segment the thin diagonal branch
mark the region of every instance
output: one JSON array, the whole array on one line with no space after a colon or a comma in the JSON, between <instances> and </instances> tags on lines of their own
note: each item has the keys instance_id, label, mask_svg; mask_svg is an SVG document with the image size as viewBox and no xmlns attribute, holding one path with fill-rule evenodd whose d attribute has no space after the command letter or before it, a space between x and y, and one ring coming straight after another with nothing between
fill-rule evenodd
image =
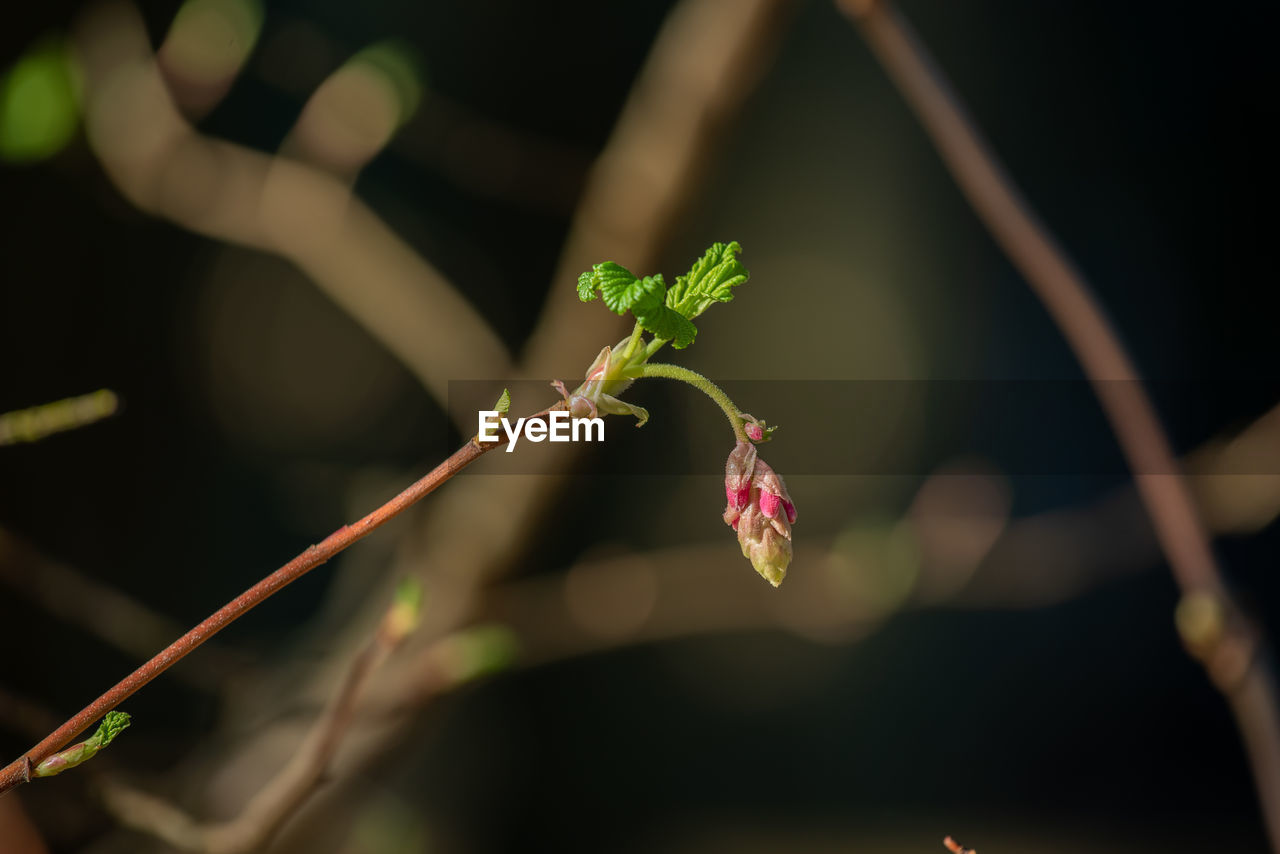
<instances>
[{"instance_id":1,"label":"thin diagonal branch","mask_svg":"<svg viewBox=\"0 0 1280 854\"><path fill-rule=\"evenodd\" d=\"M383 505L352 524L344 526L303 552L234 599L185 634L55 730L32 749L0 771L0 794L30 779L31 769L69 743L77 735L225 627L274 594L394 518L433 491L487 452L504 444L503 440L482 444L472 439L429 473ZM529 417L538 418L564 406L560 403Z\"/></svg>"},{"instance_id":2,"label":"thin diagonal branch","mask_svg":"<svg viewBox=\"0 0 1280 854\"><path fill-rule=\"evenodd\" d=\"M1190 653L1200 660L1231 706L1244 741L1273 848L1280 853L1280 719L1273 682L1258 653L1257 629L1250 625L1227 590L1191 494L1136 369L1085 280L1024 199L911 28L888 0L838 0L915 112L975 212L1045 306L1068 341L1096 393L1127 460L1165 556L1187 604L1210 618L1178 622Z\"/></svg>"}]
</instances>

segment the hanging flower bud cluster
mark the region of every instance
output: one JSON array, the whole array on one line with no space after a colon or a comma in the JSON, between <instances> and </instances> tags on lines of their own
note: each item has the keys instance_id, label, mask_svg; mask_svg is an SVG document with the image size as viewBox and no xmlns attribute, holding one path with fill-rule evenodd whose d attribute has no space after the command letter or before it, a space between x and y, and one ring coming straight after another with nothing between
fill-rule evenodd
<instances>
[{"instance_id":1,"label":"hanging flower bud cluster","mask_svg":"<svg viewBox=\"0 0 1280 854\"><path fill-rule=\"evenodd\" d=\"M758 573L777 588L784 577L792 556L791 525L796 521L796 511L781 477L765 462L758 458L754 445L739 440L726 462L725 487L728 504L724 514L724 521L736 531L744 556L748 558Z\"/></svg>"}]
</instances>

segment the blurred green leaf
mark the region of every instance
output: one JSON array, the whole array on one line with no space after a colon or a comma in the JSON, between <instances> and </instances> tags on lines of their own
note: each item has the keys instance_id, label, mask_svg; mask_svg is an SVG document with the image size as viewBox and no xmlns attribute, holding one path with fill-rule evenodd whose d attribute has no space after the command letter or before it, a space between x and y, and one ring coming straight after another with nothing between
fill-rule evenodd
<instances>
[{"instance_id":1,"label":"blurred green leaf","mask_svg":"<svg viewBox=\"0 0 1280 854\"><path fill-rule=\"evenodd\" d=\"M78 96L73 64L67 44L59 37L48 37L36 43L0 78L0 159L12 162L33 162L53 156L68 144L77 130L79 118Z\"/></svg>"}]
</instances>

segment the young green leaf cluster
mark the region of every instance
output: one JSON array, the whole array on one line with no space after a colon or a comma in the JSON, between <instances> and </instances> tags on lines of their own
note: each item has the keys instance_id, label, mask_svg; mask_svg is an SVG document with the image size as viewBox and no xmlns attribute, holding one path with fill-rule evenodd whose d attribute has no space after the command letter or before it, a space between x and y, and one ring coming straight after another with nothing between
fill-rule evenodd
<instances>
[{"instance_id":1,"label":"young green leaf cluster","mask_svg":"<svg viewBox=\"0 0 1280 854\"><path fill-rule=\"evenodd\" d=\"M749 273L737 258L742 249L737 242L713 244L686 275L678 276L675 284L668 289L660 273L640 278L614 261L597 264L578 278L578 293L581 300L587 302L595 299L598 293L607 307L619 315L631 312L640 328L652 334L656 340L670 341L676 349L683 349L694 341L698 330L691 321L715 302L728 302L733 298L732 289L748 280Z\"/></svg>"}]
</instances>

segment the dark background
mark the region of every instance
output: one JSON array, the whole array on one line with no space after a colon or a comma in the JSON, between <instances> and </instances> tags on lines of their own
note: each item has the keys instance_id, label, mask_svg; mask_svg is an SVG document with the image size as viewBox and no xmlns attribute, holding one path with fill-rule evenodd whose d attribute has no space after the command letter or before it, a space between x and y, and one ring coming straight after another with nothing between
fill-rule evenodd
<instances>
[{"instance_id":1,"label":"dark background","mask_svg":"<svg viewBox=\"0 0 1280 854\"><path fill-rule=\"evenodd\" d=\"M778 633L738 634L627 650L506 675L432 707L415 733L415 755L370 784L427 824L430 851L589 850L935 851L946 832L982 850L1261 851L1266 847L1246 765L1226 706L1179 645L1171 617L1178 595L1165 566L1154 565L1045 609L909 611L853 644L821 646ZM191 623L350 516L349 488L363 472L420 472L456 435L407 372L295 271L147 217L120 198L82 140L38 165L0 165L0 412L109 386L126 402L118 418L35 444L0 448L0 523L45 553ZM1263 414L1280 373L1274 314L1275 10L1270 4L993 2L902 4L1031 201L1090 278L1143 373L1157 379L1157 400L1179 453ZM724 380L1078 380L1079 371L1052 323L976 221L857 33L825 2L799 2L774 65L732 126L698 202L664 256L669 280L712 240L741 240L753 277L736 304L711 313L682 362ZM533 325L550 279L576 194L670 3L397 2L270 3L258 51L300 21L324 37L334 58L295 92L271 83L255 61L201 129L264 150L276 149L311 89L351 52L392 33L416 47L426 65L429 91L413 123L359 178L358 193L479 307L515 350ZM0 682L65 715L132 668L133 662L0 588ZM1010 432L995 446L972 434L972 450L999 464L1037 469L1013 480L1015 516L1086 501L1123 482L1113 443L1093 409L1070 421ZM623 543L648 547L717 536L718 488L676 473L634 490L627 474L580 475L565 517L591 507L597 525ZM138 724L113 750L118 762L159 773L218 721L216 700L163 679L129 702ZM261 659L321 607L333 570L327 566L227 630L226 643ZM1272 635L1280 630L1275 524L1258 534L1219 541L1223 566ZM459 115L505 128L535 154L500 181L448 141ZM75 788L23 793L57 851L89 848L110 826L90 808L75 821L57 821ZM5 66L41 34L67 27L79 4L53 2L9 7L0 40ZM702 405L681 390L654 387L636 393L653 414L655 447L679 446L681 422L662 411ZM671 482L690 487L706 520L659 514L660 531L626 532ZM904 479L885 476L848 499L848 514L902 511ZM943 463L927 449L963 444L945 413L912 427L921 471ZM581 538L551 537L527 564L529 573L555 571L582 551ZM798 538L824 492L797 477ZM254 380L218 381L233 359L269 363ZM158 39L177 4L148 2L143 9ZM28 737L0 727L4 755L18 755ZM1066 448L1090 476L1061 472ZM776 439L804 444L803 429Z\"/></svg>"}]
</instances>

